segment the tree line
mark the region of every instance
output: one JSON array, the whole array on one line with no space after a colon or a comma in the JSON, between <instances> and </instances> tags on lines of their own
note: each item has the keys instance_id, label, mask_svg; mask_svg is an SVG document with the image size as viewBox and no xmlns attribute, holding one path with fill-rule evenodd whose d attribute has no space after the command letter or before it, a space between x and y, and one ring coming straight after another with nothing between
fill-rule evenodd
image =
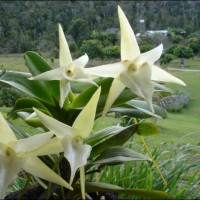
<instances>
[{"instance_id":1,"label":"tree line","mask_svg":"<svg viewBox=\"0 0 200 200\"><path fill-rule=\"evenodd\" d=\"M119 25L117 13L117 5L120 5L126 14L135 32L136 33L141 31L140 21L142 18L145 22L145 29L150 30L174 28L184 29L188 35L194 33L198 33L200 29L200 1L2 1L0 5L0 53L22 53L28 50L43 51L49 51L56 52L58 48L58 41L57 24L61 23L65 32L68 41L70 41L72 50L82 49L87 48L86 40L93 40L89 42L93 45L95 39L97 44L100 36L102 36L105 43L102 47L109 47L106 51L114 54L118 52L117 41L117 35L111 34L107 36L103 34L107 29L114 28L119 28ZM110 46L114 46L114 49L109 50ZM101 34L95 34L94 30ZM71 34L71 38L67 36Z\"/></svg>"}]
</instances>

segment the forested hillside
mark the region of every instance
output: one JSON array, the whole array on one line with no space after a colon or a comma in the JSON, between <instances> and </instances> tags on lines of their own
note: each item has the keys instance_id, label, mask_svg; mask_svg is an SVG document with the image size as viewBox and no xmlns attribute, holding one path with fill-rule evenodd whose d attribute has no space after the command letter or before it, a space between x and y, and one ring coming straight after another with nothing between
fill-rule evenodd
<instances>
[{"instance_id":1,"label":"forested hillside","mask_svg":"<svg viewBox=\"0 0 200 200\"><path fill-rule=\"evenodd\" d=\"M16 1L11 2L1 1L0 6L0 53L10 53L23 52L31 49L39 51L52 50L58 45L57 38L57 24L61 23L67 36L68 35L72 35L76 45L80 46L83 40L89 39L93 30L104 31L109 28L118 28L117 5L119 4L125 12L135 32L140 32L140 19L145 19L145 29L149 30L173 28L180 28L185 30L189 34L200 30L200 1L46 1Z\"/></svg>"}]
</instances>

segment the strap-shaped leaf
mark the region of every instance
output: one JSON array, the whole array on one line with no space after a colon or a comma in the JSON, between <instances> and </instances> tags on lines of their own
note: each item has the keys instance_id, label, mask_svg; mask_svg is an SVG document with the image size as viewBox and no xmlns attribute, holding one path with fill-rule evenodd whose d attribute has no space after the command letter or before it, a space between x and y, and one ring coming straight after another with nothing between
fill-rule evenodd
<instances>
[{"instance_id":1,"label":"strap-shaped leaf","mask_svg":"<svg viewBox=\"0 0 200 200\"><path fill-rule=\"evenodd\" d=\"M97 87L93 85L92 85L84 91L75 99L71 105L71 108L78 108L82 107L86 105L88 101L92 96L97 89ZM102 110L104 107L107 97L113 78L106 78L102 80L98 82L97 81L98 86L101 86L101 93L98 104L98 110ZM113 106L119 105L123 103L136 97L129 89L125 89L114 103Z\"/></svg>"},{"instance_id":2,"label":"strap-shaped leaf","mask_svg":"<svg viewBox=\"0 0 200 200\"><path fill-rule=\"evenodd\" d=\"M115 164L119 164L130 161L136 160L140 160L151 161L151 159L146 156L136 152L133 150L124 147L118 146L114 146L116 147L112 147L105 150L100 156L96 158L92 164L107 164L105 165L111 164L111 165Z\"/></svg>"},{"instance_id":3,"label":"strap-shaped leaf","mask_svg":"<svg viewBox=\"0 0 200 200\"><path fill-rule=\"evenodd\" d=\"M48 110L41 102L36 99L32 98L18 98L13 108L10 112L9 115L9 117L13 117L13 118L17 117L16 114L17 112L21 112L23 111L32 113L33 111L32 107L33 108L34 107L38 109L46 110L46 113L47 111L49 115L51 115Z\"/></svg>"},{"instance_id":4,"label":"strap-shaped leaf","mask_svg":"<svg viewBox=\"0 0 200 200\"><path fill-rule=\"evenodd\" d=\"M154 85L154 91L156 91L157 93L157 91L161 92L165 92L173 94L171 93L173 93L171 89L169 88L168 88L162 84L160 84L155 82L153 83Z\"/></svg>"},{"instance_id":5,"label":"strap-shaped leaf","mask_svg":"<svg viewBox=\"0 0 200 200\"><path fill-rule=\"evenodd\" d=\"M128 127L127 127L116 134L115 134L111 137L98 143L97 145L92 148L92 153L91 151L90 158L92 158L100 154L109 147L118 146L120 146L124 144L137 130L138 125L133 125Z\"/></svg>"},{"instance_id":6,"label":"strap-shaped leaf","mask_svg":"<svg viewBox=\"0 0 200 200\"><path fill-rule=\"evenodd\" d=\"M120 194L125 194L134 196L140 199L175 199L173 196L167 193L161 191L153 190L135 189L134 188L130 189L125 189L118 186L106 183L94 182L86 182L86 186L85 184L86 190L88 192L96 192L101 191L106 192L112 192ZM73 185L74 190L78 190L79 187L80 189L80 185L78 184L74 184L76 185Z\"/></svg>"},{"instance_id":7,"label":"strap-shaped leaf","mask_svg":"<svg viewBox=\"0 0 200 200\"><path fill-rule=\"evenodd\" d=\"M26 63L26 64L29 69L30 73L34 76L35 76L42 73L53 69L40 55L35 52L31 51L27 51L24 56ZM59 102L60 91L59 88L59 81L41 81L51 93Z\"/></svg>"},{"instance_id":8,"label":"strap-shaped leaf","mask_svg":"<svg viewBox=\"0 0 200 200\"><path fill-rule=\"evenodd\" d=\"M152 113L150 108L147 102L139 100L131 100L127 103L127 107L132 108L136 108L141 111L149 115L154 116L154 114ZM163 119L167 118L167 112L161 107L154 104L153 107L156 115L162 117Z\"/></svg>"},{"instance_id":9,"label":"strap-shaped leaf","mask_svg":"<svg viewBox=\"0 0 200 200\"><path fill-rule=\"evenodd\" d=\"M28 80L29 75L21 73L13 72L7 72L0 77L0 81L1 81L10 85L22 91L43 101L44 101L49 104L53 104L54 106L54 101L48 89L38 81L34 80L35 81Z\"/></svg>"},{"instance_id":10,"label":"strap-shaped leaf","mask_svg":"<svg viewBox=\"0 0 200 200\"><path fill-rule=\"evenodd\" d=\"M100 141L105 140L110 137L126 129L126 127L118 126L110 126L112 127L108 127L98 131L97 132L92 134L86 138L85 137L84 142L92 146L95 145L97 145Z\"/></svg>"}]
</instances>

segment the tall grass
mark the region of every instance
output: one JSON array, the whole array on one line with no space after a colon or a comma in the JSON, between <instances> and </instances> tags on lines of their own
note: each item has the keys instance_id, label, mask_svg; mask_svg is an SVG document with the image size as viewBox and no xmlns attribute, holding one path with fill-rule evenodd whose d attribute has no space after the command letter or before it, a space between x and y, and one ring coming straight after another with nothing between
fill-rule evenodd
<instances>
[{"instance_id":1,"label":"tall grass","mask_svg":"<svg viewBox=\"0 0 200 200\"><path fill-rule=\"evenodd\" d=\"M118 185L124 188L134 188L160 190L165 191L173 195L178 199L196 199L200 198L200 190L199 186L200 182L200 173L199 169L200 159L199 160L200 152L200 146L196 145L187 144L183 145L178 145L175 143L170 145L166 143L162 143L154 149L152 154L158 165L168 183L166 189L159 175L152 164L152 163L140 161L135 161L124 164L123 165L111 166L106 167L102 172L90 178L94 180L98 179L98 181L105 182ZM139 144L134 142L129 142L128 146L134 149L144 153L144 151ZM136 199L132 196L122 196L123 199Z\"/></svg>"}]
</instances>

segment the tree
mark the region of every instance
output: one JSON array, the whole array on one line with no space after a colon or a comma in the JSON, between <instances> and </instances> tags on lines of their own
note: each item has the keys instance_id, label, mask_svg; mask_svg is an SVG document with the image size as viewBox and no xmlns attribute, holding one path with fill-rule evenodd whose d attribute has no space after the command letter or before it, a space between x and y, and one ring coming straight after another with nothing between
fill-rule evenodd
<instances>
[{"instance_id":1,"label":"tree","mask_svg":"<svg viewBox=\"0 0 200 200\"><path fill-rule=\"evenodd\" d=\"M89 37L89 31L88 22L86 20L79 18L77 19L72 21L71 25L70 25L68 33L72 35L74 39L77 44L77 45L81 45L82 41L88 39Z\"/></svg>"},{"instance_id":2,"label":"tree","mask_svg":"<svg viewBox=\"0 0 200 200\"><path fill-rule=\"evenodd\" d=\"M87 53L90 59L91 58L102 58L103 56L103 51L102 53L103 46L101 42L102 41L96 40L87 40L83 41L83 42L80 48L80 51L82 54Z\"/></svg>"}]
</instances>

